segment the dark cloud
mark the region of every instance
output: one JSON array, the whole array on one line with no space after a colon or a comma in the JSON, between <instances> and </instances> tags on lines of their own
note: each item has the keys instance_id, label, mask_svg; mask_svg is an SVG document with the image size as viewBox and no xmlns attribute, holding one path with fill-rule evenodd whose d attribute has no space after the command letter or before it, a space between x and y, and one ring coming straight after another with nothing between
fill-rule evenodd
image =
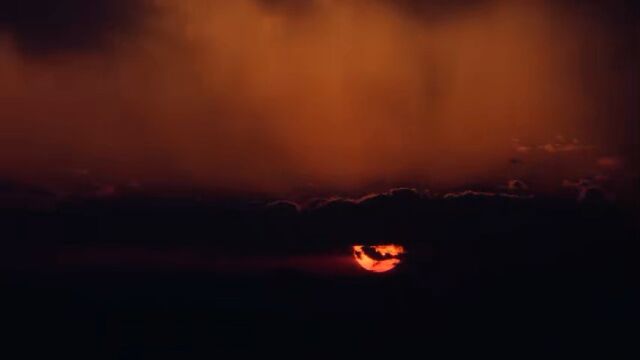
<instances>
[{"instance_id":1,"label":"dark cloud","mask_svg":"<svg viewBox=\"0 0 640 360\"><path fill-rule=\"evenodd\" d=\"M589 204L596 204L603 203L607 201L607 195L605 191L601 188L596 186L588 187L581 188L578 197L578 201Z\"/></svg>"},{"instance_id":2,"label":"dark cloud","mask_svg":"<svg viewBox=\"0 0 640 360\"><path fill-rule=\"evenodd\" d=\"M0 216L0 225L5 231L5 254L28 252L35 248L44 249L122 248L125 255L128 248L139 248L143 257L157 249L177 249L165 253L174 254L186 249L199 257L177 264L184 267L211 263L230 257L271 257L279 264L292 255L331 254L343 257L348 263L353 245L398 244L407 250L395 274L427 274L437 282L453 286L479 273L494 274L496 269L519 268L527 264L550 264L567 255L592 257L589 263L596 259L606 241L624 241L630 233L617 209L602 201L602 194L591 188L584 195L584 200L551 198L525 198L494 193L469 191L441 196L423 196L420 192L404 189L369 195L360 201L336 198L315 207L302 208L289 201L269 202L173 197L116 194L112 196L76 199L60 203L51 211L14 211ZM366 255L379 260L387 258L365 247ZM146 267L147 263L136 260L125 266ZM165 259L158 259L159 263L175 261L173 255ZM15 260L8 255L6 265L14 264ZM110 265L96 262L95 266Z\"/></svg>"},{"instance_id":3,"label":"dark cloud","mask_svg":"<svg viewBox=\"0 0 640 360\"><path fill-rule=\"evenodd\" d=\"M386 253L384 253L384 254L378 251L375 247L371 246L363 246L362 249L362 253L366 255L368 257L377 261L387 260L388 259L396 258L399 256ZM358 252L356 252L356 256L360 258L362 254Z\"/></svg>"},{"instance_id":4,"label":"dark cloud","mask_svg":"<svg viewBox=\"0 0 640 360\"><path fill-rule=\"evenodd\" d=\"M143 15L148 6L148 2L144 0L58 0L54 1L46 0L0 0L0 30L8 32L18 48L25 53L32 55L41 55L54 54L60 51L77 51L99 49L113 41L119 36L125 35L135 28L137 23Z\"/></svg>"},{"instance_id":5,"label":"dark cloud","mask_svg":"<svg viewBox=\"0 0 640 360\"><path fill-rule=\"evenodd\" d=\"M286 201L280 200L267 204L267 208L271 213L282 214L291 214L298 213L300 209L299 205L291 201Z\"/></svg>"},{"instance_id":6,"label":"dark cloud","mask_svg":"<svg viewBox=\"0 0 640 360\"><path fill-rule=\"evenodd\" d=\"M516 192L521 192L529 190L529 186L523 181L517 179L513 179L508 181L507 188L509 191Z\"/></svg>"},{"instance_id":7,"label":"dark cloud","mask_svg":"<svg viewBox=\"0 0 640 360\"><path fill-rule=\"evenodd\" d=\"M63 229L68 234L64 238L101 242L105 240L125 238L132 242L169 244L178 241L207 244L211 246L248 251L303 252L349 246L355 244L384 244L389 243L422 244L451 237L465 237L474 232L487 233L506 231L526 223L556 220L545 216L545 212L551 215L555 208L574 208L584 203L595 203L599 194L591 183L575 184L582 200L577 202L576 197L552 200L508 193L469 191L436 195L411 189L396 189L381 193L375 193L356 199L335 197L302 206L290 201L267 202L234 200L224 201L184 195L160 196L118 189L113 186L106 186L92 196L72 197L58 204L62 218L72 219L76 225ZM6 193L17 194L15 189L5 184ZM100 233L92 234L96 229L101 229Z\"/></svg>"},{"instance_id":8,"label":"dark cloud","mask_svg":"<svg viewBox=\"0 0 640 360\"><path fill-rule=\"evenodd\" d=\"M601 175L591 178L583 178L575 181L567 180L563 180L563 186L577 192L576 198L579 203L592 205L595 204L604 204L613 200L613 193L606 190L606 186L609 179L606 176Z\"/></svg>"},{"instance_id":9,"label":"dark cloud","mask_svg":"<svg viewBox=\"0 0 640 360\"><path fill-rule=\"evenodd\" d=\"M52 192L37 186L12 181L0 178L0 210L13 209L21 209L30 208L35 209L48 207L55 203L57 195Z\"/></svg>"},{"instance_id":10,"label":"dark cloud","mask_svg":"<svg viewBox=\"0 0 640 360\"><path fill-rule=\"evenodd\" d=\"M508 193L500 193L477 191L468 190L464 191L455 193L449 193L445 194L443 198L446 200L473 203L500 203L512 201L521 200L531 199L531 196L519 195L512 194Z\"/></svg>"}]
</instances>

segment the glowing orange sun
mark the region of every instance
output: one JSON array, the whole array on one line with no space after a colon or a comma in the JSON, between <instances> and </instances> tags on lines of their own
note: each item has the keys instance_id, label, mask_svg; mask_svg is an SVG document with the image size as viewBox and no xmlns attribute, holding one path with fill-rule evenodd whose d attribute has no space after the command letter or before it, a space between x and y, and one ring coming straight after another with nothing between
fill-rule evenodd
<instances>
[{"instance_id":1,"label":"glowing orange sun","mask_svg":"<svg viewBox=\"0 0 640 360\"><path fill-rule=\"evenodd\" d=\"M354 257L358 264L367 270L374 272L384 272L394 269L401 261L398 256L401 255L405 252L403 247L398 245L374 245L372 246L356 245L353 248Z\"/></svg>"}]
</instances>

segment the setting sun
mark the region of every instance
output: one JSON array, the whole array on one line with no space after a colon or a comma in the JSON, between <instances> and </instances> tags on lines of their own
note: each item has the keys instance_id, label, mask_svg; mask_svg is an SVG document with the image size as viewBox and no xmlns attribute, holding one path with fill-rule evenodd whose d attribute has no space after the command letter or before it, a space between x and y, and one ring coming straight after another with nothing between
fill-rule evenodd
<instances>
[{"instance_id":1,"label":"setting sun","mask_svg":"<svg viewBox=\"0 0 640 360\"><path fill-rule=\"evenodd\" d=\"M402 246L394 245L377 245L371 246L355 245L353 248L354 257L360 266L369 271L376 272L386 272L395 268L401 261L397 256L404 254L404 249Z\"/></svg>"}]
</instances>

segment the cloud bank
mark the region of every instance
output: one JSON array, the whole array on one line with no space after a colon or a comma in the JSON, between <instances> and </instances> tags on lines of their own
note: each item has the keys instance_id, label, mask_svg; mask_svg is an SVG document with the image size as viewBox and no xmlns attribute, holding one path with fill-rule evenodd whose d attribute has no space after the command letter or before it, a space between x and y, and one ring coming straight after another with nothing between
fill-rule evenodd
<instances>
[{"instance_id":1,"label":"cloud bank","mask_svg":"<svg viewBox=\"0 0 640 360\"><path fill-rule=\"evenodd\" d=\"M505 1L285 1L281 0L199 1L27 1L19 2L0 1L0 101L0 175L21 180L60 181L73 169L86 169L98 177L119 181L164 182L228 189L281 193L305 187L351 189L373 182L425 182L452 186L503 176L513 152L513 137L525 143L545 144L560 134L623 156L638 145L630 129L637 127L637 45L636 17L621 11L618 3L602 11L596 6L551 5L545 2L516 3Z\"/></svg>"}]
</instances>

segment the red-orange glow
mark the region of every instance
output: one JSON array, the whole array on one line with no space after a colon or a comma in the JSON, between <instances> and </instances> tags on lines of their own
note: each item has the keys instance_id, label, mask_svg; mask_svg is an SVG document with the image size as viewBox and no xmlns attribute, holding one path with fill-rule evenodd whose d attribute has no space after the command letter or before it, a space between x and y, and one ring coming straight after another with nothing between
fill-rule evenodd
<instances>
[{"instance_id":1,"label":"red-orange glow","mask_svg":"<svg viewBox=\"0 0 640 360\"><path fill-rule=\"evenodd\" d=\"M477 1L475 6L458 6L459 1L439 2L423 14L405 11L411 1L156 0L152 11L141 15L136 30L126 34L108 32L99 38L118 40L105 49L98 38L90 51L66 51L68 41L50 42L34 19L34 29L17 27L15 36L5 30L6 20L0 18L0 178L73 188L80 182L180 186L279 195L304 190L363 194L368 184L423 184L431 188L461 188L469 184L495 182L530 174L538 191L542 185L557 186L565 179L583 178L597 165L593 159L575 161L573 154L605 148L607 156L616 156L638 140L634 134L637 104L635 38L618 37L602 22L581 6L575 8L560 1ZM34 43L61 50L50 56L23 51ZM116 29L117 24L103 24L92 28ZM299 11L296 3L312 4ZM544 167L552 158L554 169ZM78 23L60 28L75 29Z\"/></svg>"},{"instance_id":2,"label":"red-orange glow","mask_svg":"<svg viewBox=\"0 0 640 360\"><path fill-rule=\"evenodd\" d=\"M404 249L402 246L394 245L379 245L369 246L357 245L353 247L354 257L360 266L369 271L376 272L385 272L391 270L397 266L401 261L397 256L404 254ZM370 256L365 249L366 247L371 255L371 251L377 255L377 258Z\"/></svg>"}]
</instances>

